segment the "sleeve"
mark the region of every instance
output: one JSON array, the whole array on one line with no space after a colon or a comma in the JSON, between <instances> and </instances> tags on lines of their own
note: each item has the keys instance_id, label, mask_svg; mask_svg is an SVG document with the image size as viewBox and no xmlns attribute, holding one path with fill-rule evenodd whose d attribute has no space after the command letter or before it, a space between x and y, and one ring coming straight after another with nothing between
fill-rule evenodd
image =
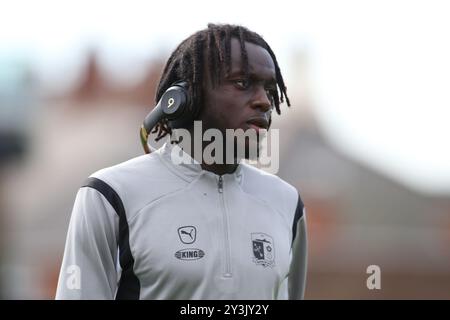
<instances>
[{"instance_id":1,"label":"sleeve","mask_svg":"<svg viewBox=\"0 0 450 320\"><path fill-rule=\"evenodd\" d=\"M116 267L118 247L118 217L115 210L100 192L90 187L81 187L77 193L69 225L63 260L60 272L56 294L56 299L114 299L117 288L117 274Z\"/></svg>"},{"instance_id":2,"label":"sleeve","mask_svg":"<svg viewBox=\"0 0 450 320\"><path fill-rule=\"evenodd\" d=\"M303 299L306 285L307 269L307 255L308 247L305 209L302 201L299 195L292 230L293 228L293 237L291 251L291 260L288 278L288 298L291 300L296 300Z\"/></svg>"}]
</instances>

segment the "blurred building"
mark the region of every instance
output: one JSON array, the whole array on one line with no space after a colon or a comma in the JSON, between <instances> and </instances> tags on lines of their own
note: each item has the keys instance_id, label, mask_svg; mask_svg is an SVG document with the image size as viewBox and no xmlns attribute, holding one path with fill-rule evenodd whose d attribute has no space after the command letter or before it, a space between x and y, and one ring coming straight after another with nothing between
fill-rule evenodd
<instances>
[{"instance_id":1,"label":"blurred building","mask_svg":"<svg viewBox=\"0 0 450 320\"><path fill-rule=\"evenodd\" d=\"M88 54L85 66L78 81L70 92L51 92L43 93L31 102L35 111L24 116L30 123L27 127L28 152L23 162L12 162L3 172L1 197L4 201L3 208L5 222L3 235L6 242L14 244L3 249L4 294L6 298L50 298L54 296L56 283L63 252L66 234L74 198L79 187L90 174L106 166L112 165L142 154L138 132L143 119L152 108L156 86L163 64L158 61L152 61L146 66L147 70L141 80L131 85L117 86L100 67L95 50ZM24 92L15 92L16 96L21 97Z\"/></svg>"},{"instance_id":2,"label":"blurred building","mask_svg":"<svg viewBox=\"0 0 450 320\"><path fill-rule=\"evenodd\" d=\"M4 283L6 277L6 273L3 267L7 258L5 254L9 248L7 238L5 235L8 223L8 213L6 210L6 205L7 199L4 192L8 187L4 178L12 163L22 161L27 154L28 146L28 139L29 133L28 126L30 122L28 116L33 113L32 106L32 100L34 95L33 88L33 76L29 65L24 58L5 55L0 55L0 161L0 299L7 296Z\"/></svg>"},{"instance_id":3,"label":"blurred building","mask_svg":"<svg viewBox=\"0 0 450 320\"><path fill-rule=\"evenodd\" d=\"M418 193L349 158L332 147L321 133L319 128L313 121L304 126L286 126L283 133L287 139L281 147L282 161L279 176L297 187L300 191L307 209L310 245L310 265L307 298L327 299L368 298L404 298L408 299L427 298L450 299L450 253L448 249L450 237L450 197L435 197ZM378 265L381 270L381 290L368 290L365 282L369 275L366 271L369 265Z\"/></svg>"}]
</instances>

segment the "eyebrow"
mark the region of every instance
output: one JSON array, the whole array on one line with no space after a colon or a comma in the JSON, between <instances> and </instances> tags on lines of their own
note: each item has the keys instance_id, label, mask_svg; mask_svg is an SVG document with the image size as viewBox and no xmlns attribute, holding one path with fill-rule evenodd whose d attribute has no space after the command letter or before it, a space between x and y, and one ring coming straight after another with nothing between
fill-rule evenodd
<instances>
[{"instance_id":1,"label":"eyebrow","mask_svg":"<svg viewBox=\"0 0 450 320\"><path fill-rule=\"evenodd\" d=\"M270 78L264 78L255 73L251 72L249 72L249 78L252 79L258 80L262 80L266 82L271 84L275 84L277 82L275 76L270 76ZM225 78L231 78L237 76L243 76L244 74L243 70L236 70L229 73L230 74L225 74Z\"/></svg>"}]
</instances>

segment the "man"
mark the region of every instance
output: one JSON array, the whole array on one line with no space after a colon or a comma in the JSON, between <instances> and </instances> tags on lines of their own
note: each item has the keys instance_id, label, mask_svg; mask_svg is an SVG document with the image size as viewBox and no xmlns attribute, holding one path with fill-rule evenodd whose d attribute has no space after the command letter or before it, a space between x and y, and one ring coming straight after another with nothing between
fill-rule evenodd
<instances>
[{"instance_id":1,"label":"man","mask_svg":"<svg viewBox=\"0 0 450 320\"><path fill-rule=\"evenodd\" d=\"M70 224L56 298L63 299L303 299L305 289L307 257L306 225L303 204L296 189L279 178L241 162L239 157L228 163L219 162L207 163L195 156L193 150L184 149L181 144L167 143L157 151L99 171L93 174L77 194ZM182 42L169 58L158 86L157 102L169 87L180 80L186 83L192 105L199 110L193 117L201 122L203 132L214 127L224 134L227 129L252 129L258 132L270 127L272 107L280 114L280 104L286 96L286 88L274 54L266 42L257 34L241 26L209 24L207 29L199 31ZM173 135L170 122L161 120L155 130L159 139L168 134ZM196 159L189 163L175 163L172 158L175 151ZM193 123L184 127L194 135ZM245 156L252 144L247 142Z\"/></svg>"}]
</instances>

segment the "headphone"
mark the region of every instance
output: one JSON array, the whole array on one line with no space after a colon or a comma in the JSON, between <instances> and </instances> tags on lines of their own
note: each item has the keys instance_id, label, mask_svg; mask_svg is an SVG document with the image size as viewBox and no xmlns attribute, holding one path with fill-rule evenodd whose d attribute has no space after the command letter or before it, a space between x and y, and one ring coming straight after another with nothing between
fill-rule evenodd
<instances>
[{"instance_id":1,"label":"headphone","mask_svg":"<svg viewBox=\"0 0 450 320\"><path fill-rule=\"evenodd\" d=\"M188 82L180 81L171 85L163 94L157 104L149 114L145 118L140 130L140 136L142 145L144 150L147 154L151 152L148 143L148 136L159 121L166 119L169 121L169 126L173 129L184 127L194 120L194 118L197 113L195 106L192 106L193 112L190 111L189 108L191 101L188 91Z\"/></svg>"}]
</instances>

